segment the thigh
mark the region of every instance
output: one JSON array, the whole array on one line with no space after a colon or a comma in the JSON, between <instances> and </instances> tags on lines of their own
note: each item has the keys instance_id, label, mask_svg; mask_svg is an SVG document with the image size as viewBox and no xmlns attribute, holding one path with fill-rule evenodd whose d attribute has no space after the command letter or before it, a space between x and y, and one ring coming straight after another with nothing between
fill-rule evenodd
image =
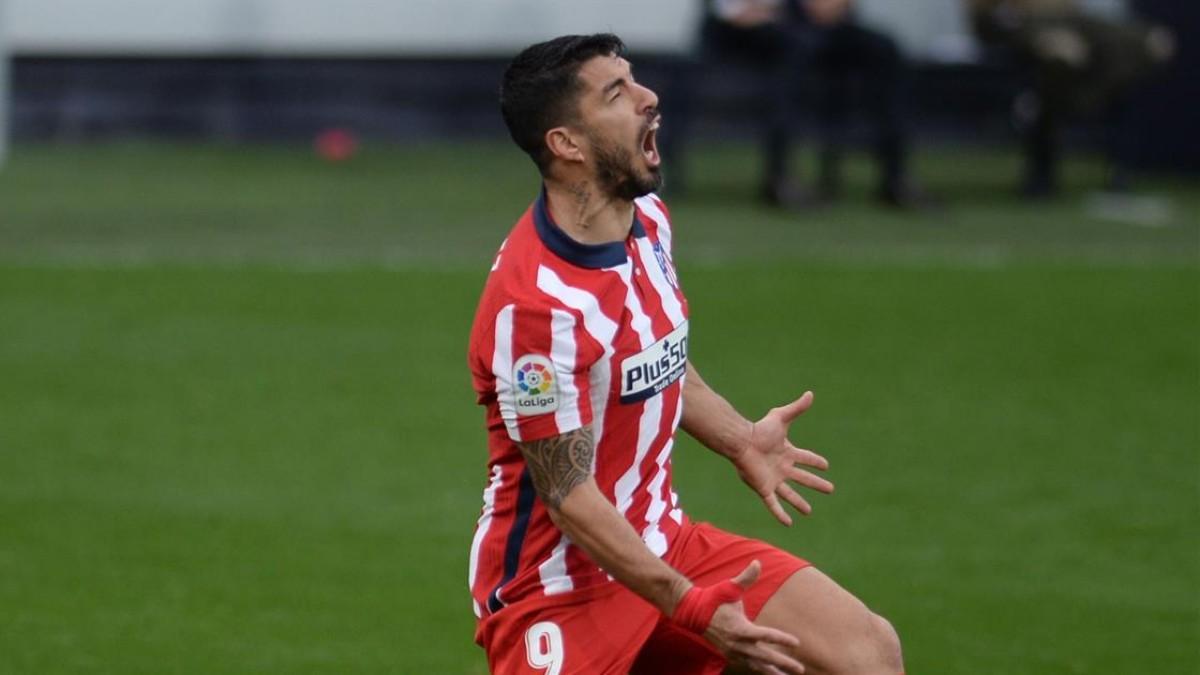
<instances>
[{"instance_id":1,"label":"thigh","mask_svg":"<svg viewBox=\"0 0 1200 675\"><path fill-rule=\"evenodd\" d=\"M890 648L888 641L880 639L881 634L892 629L861 601L816 568L808 567L792 575L767 601L755 620L758 624L790 632L799 638L800 646L794 656L807 666L807 672L813 675L846 669L848 660L863 658L872 664L889 655L872 654L877 650Z\"/></svg>"},{"instance_id":2,"label":"thigh","mask_svg":"<svg viewBox=\"0 0 1200 675\"><path fill-rule=\"evenodd\" d=\"M640 648L653 631L660 614L655 608L628 590L614 583L608 593L563 603L562 598L534 599L514 604L489 617L480 631L482 644L487 654L491 672L518 675L619 675L629 671Z\"/></svg>"},{"instance_id":3,"label":"thigh","mask_svg":"<svg viewBox=\"0 0 1200 675\"><path fill-rule=\"evenodd\" d=\"M759 579L743 596L743 603L747 616L753 620L784 584L809 563L787 552L764 542L730 533L705 523L689 524L667 557L670 564L698 585L708 586L733 578L756 559L762 567ZM631 673L635 675L716 675L724 670L727 661L709 642L663 618L646 642Z\"/></svg>"},{"instance_id":4,"label":"thigh","mask_svg":"<svg viewBox=\"0 0 1200 675\"><path fill-rule=\"evenodd\" d=\"M743 601L747 616L753 620L765 604L796 571L808 567L810 563L790 553L763 541L731 533L706 523L689 523L678 549L668 554L668 562L696 584L707 586L731 579L744 570L751 562L758 560L762 566L758 581L744 594Z\"/></svg>"}]
</instances>

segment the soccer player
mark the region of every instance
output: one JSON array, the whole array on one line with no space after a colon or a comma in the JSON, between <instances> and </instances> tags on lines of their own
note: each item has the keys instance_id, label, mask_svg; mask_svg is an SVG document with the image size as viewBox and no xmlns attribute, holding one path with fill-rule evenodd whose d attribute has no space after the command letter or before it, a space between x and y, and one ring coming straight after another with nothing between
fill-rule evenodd
<instances>
[{"instance_id":1,"label":"soccer player","mask_svg":"<svg viewBox=\"0 0 1200 675\"><path fill-rule=\"evenodd\" d=\"M478 620L476 635L495 673L597 674L602 673L720 673L729 665L765 673L901 673L899 640L890 625L808 563L778 548L688 519L672 486L671 452L677 427L730 460L741 478L784 525L792 523L783 502L807 515L811 507L790 483L829 493L833 484L808 470L827 468L826 459L789 443L788 426L813 403L811 392L751 423L706 384L688 358L688 307L672 261L672 228L667 207L652 193L661 186L656 94L636 82L619 37L602 34L563 37L531 46L517 56L504 74L500 97L502 114L515 142L534 159L543 179L542 190L501 246L484 289L470 337L469 362L479 403L486 408L490 474L470 554L469 581Z\"/></svg>"}]
</instances>

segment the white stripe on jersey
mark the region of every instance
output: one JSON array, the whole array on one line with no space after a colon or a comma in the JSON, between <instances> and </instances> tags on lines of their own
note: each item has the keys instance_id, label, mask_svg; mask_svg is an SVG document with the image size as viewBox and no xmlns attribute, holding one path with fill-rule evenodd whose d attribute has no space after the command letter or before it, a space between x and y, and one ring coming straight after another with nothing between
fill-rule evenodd
<instances>
[{"instance_id":1,"label":"white stripe on jersey","mask_svg":"<svg viewBox=\"0 0 1200 675\"><path fill-rule=\"evenodd\" d=\"M514 304L509 304L502 308L496 317L495 330L495 347L492 365L492 371L496 378L496 390L498 404L501 416L507 427L510 436L515 442L521 439L512 380L513 366L512 340Z\"/></svg>"},{"instance_id":2,"label":"white stripe on jersey","mask_svg":"<svg viewBox=\"0 0 1200 675\"><path fill-rule=\"evenodd\" d=\"M567 285L550 267L539 266L537 282L538 288L565 305L582 313L585 330L604 348L604 354L592 367L589 374L593 415L593 439L595 447L599 445L604 427L604 418L611 378L610 362L614 351L613 342L619 326L602 312L597 299L587 291ZM593 471L595 468L595 458L593 458Z\"/></svg>"},{"instance_id":3,"label":"white stripe on jersey","mask_svg":"<svg viewBox=\"0 0 1200 675\"><path fill-rule=\"evenodd\" d=\"M603 435L605 417L607 410L609 389L611 382L611 373L610 366L613 349L610 343L606 343L605 355L594 364L589 372L589 383L591 391L591 399L593 422L593 446L597 448ZM596 457L593 456L592 469L594 474L596 464Z\"/></svg>"},{"instance_id":4,"label":"white stripe on jersey","mask_svg":"<svg viewBox=\"0 0 1200 675\"><path fill-rule=\"evenodd\" d=\"M647 237L636 238L638 252L642 262L642 266L646 271L652 284L662 301L663 308L675 328L681 325L685 319L681 305L676 294L674 286L668 282L663 270L660 266L652 245Z\"/></svg>"},{"instance_id":5,"label":"white stripe on jersey","mask_svg":"<svg viewBox=\"0 0 1200 675\"><path fill-rule=\"evenodd\" d=\"M636 205L640 208L655 221L658 226L657 237L662 244L666 252L670 255L672 250L672 234L669 221L665 214L659 206L654 196L646 195L635 200Z\"/></svg>"},{"instance_id":6,"label":"white stripe on jersey","mask_svg":"<svg viewBox=\"0 0 1200 675\"><path fill-rule=\"evenodd\" d=\"M651 266L644 262L645 267L650 270L651 280L656 290L663 299L663 306L673 324L677 326L684 320L681 305L658 265ZM670 223L655 197L649 195L636 200L637 204L658 226L657 236L668 256L672 257L672 233ZM671 510L667 514L682 526L683 513L679 506L678 494L673 489L670 493ZM653 257L657 264L657 258L654 254L652 244L643 239L637 239L638 250L643 262ZM682 412L683 396L677 401L674 428L677 428ZM686 373L680 381L680 387L686 386Z\"/></svg>"},{"instance_id":7,"label":"white stripe on jersey","mask_svg":"<svg viewBox=\"0 0 1200 675\"><path fill-rule=\"evenodd\" d=\"M605 414L611 381L611 358L614 352L613 342L618 329L617 324L603 314L596 298L586 291L567 285L551 268L539 266L537 286L541 290L565 305L581 313L585 330L604 348L604 354L589 370L589 383L591 390L593 441L598 446L602 436ZM555 595L573 590L574 586L566 565L566 554L571 541L563 534L550 557L539 567L539 575L545 595ZM559 329L569 318L570 324L569 333L573 340L574 316L561 310L553 309L554 349L559 349ZM580 420L576 411L573 426L564 426L564 420L556 415L556 422L560 428L578 428ZM569 406L577 411L578 390L570 379L577 405ZM571 364L575 362L576 346L572 345ZM559 362L559 353L555 351L553 361ZM596 458L594 454L591 468L594 473ZM568 380L569 376L560 378L560 385Z\"/></svg>"},{"instance_id":8,"label":"white stripe on jersey","mask_svg":"<svg viewBox=\"0 0 1200 675\"><path fill-rule=\"evenodd\" d=\"M560 434L579 429L582 425L578 405L579 392L575 382L575 369L577 349L574 333L575 323L574 315L567 311L551 308L552 335L551 360L556 370L560 400L555 418Z\"/></svg>"},{"instance_id":9,"label":"white stripe on jersey","mask_svg":"<svg viewBox=\"0 0 1200 675\"><path fill-rule=\"evenodd\" d=\"M468 588L474 589L478 567L479 550L491 524L495 501L495 495L502 482L502 467L498 464L493 466L492 475L488 486L483 493L483 510L478 522L470 552ZM476 617L482 617L482 609L477 601L473 601Z\"/></svg>"},{"instance_id":10,"label":"white stripe on jersey","mask_svg":"<svg viewBox=\"0 0 1200 675\"><path fill-rule=\"evenodd\" d=\"M508 239L506 238L501 244L499 248L495 257L494 262L490 270L494 272L498 269L501 263L501 260L505 246L507 245Z\"/></svg>"},{"instance_id":11,"label":"white stripe on jersey","mask_svg":"<svg viewBox=\"0 0 1200 675\"><path fill-rule=\"evenodd\" d=\"M634 491L640 481L640 466L659 431L662 413L662 395L646 399L639 423L638 436L635 456L631 465L615 484L614 493L617 508L623 516L632 504ZM632 264L628 263L616 269L627 289L625 305L631 316L630 325L638 332L640 344L643 350L656 342L649 319L646 315L637 294L631 274ZM661 501L661 497L651 493L651 504L647 513L653 512ZM655 551L657 556L665 552L665 547L660 551Z\"/></svg>"},{"instance_id":12,"label":"white stripe on jersey","mask_svg":"<svg viewBox=\"0 0 1200 675\"><path fill-rule=\"evenodd\" d=\"M633 264L628 261L615 269L627 288L625 306L631 313L630 326L637 332L641 346L644 349L654 344L657 340L654 335L651 321L644 311L632 281Z\"/></svg>"},{"instance_id":13,"label":"white stripe on jersey","mask_svg":"<svg viewBox=\"0 0 1200 675\"><path fill-rule=\"evenodd\" d=\"M566 555L567 549L571 542L564 534L560 539L549 558L539 566L539 576L542 583L545 595L552 595L564 593L574 589L574 584L568 573L566 562Z\"/></svg>"},{"instance_id":14,"label":"white stripe on jersey","mask_svg":"<svg viewBox=\"0 0 1200 675\"><path fill-rule=\"evenodd\" d=\"M658 470L646 489L653 500L646 516L648 524L643 537L649 548L661 557L665 553L667 546L666 538L658 526L663 513L668 506L662 495L667 476L666 461L670 456L675 436L671 436L656 459ZM672 509L669 516L682 525L682 513L676 506L677 496L672 490L669 494ZM682 410L682 395L677 402L672 428L678 427Z\"/></svg>"},{"instance_id":15,"label":"white stripe on jersey","mask_svg":"<svg viewBox=\"0 0 1200 675\"><path fill-rule=\"evenodd\" d=\"M680 525L683 525L683 513L679 505L679 496L674 490L670 490L670 503L672 508L668 515ZM683 409L683 396L678 397L673 428L677 429L680 422ZM686 373L680 380L681 389L685 384L686 380Z\"/></svg>"},{"instance_id":16,"label":"white stripe on jersey","mask_svg":"<svg viewBox=\"0 0 1200 675\"><path fill-rule=\"evenodd\" d=\"M646 514L647 526L643 534L643 538L650 550L660 557L666 552L667 544L665 536L658 527L658 523L667 507L666 503L662 498L663 486L666 479L665 461L670 455L674 441L673 435L666 443L656 459L658 470L653 478L646 487L646 492L651 496L651 503Z\"/></svg>"}]
</instances>

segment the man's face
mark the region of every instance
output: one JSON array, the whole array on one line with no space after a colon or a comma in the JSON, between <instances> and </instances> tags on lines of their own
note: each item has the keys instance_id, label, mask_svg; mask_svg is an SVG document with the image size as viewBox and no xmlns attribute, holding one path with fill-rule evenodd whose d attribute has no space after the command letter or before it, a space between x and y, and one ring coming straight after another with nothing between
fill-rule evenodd
<instances>
[{"instance_id":1,"label":"man's face","mask_svg":"<svg viewBox=\"0 0 1200 675\"><path fill-rule=\"evenodd\" d=\"M597 56L581 66L578 76L584 86L579 103L580 125L586 137L585 156L599 185L610 197L631 200L659 189L662 185L661 162L656 142L660 118L657 108L658 100L654 92L634 81L629 62L619 56Z\"/></svg>"}]
</instances>

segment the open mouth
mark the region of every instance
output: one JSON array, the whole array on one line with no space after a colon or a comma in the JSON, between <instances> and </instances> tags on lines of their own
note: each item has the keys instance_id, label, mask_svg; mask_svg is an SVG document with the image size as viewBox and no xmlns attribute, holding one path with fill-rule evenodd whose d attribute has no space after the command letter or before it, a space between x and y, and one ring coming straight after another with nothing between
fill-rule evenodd
<instances>
[{"instance_id":1,"label":"open mouth","mask_svg":"<svg viewBox=\"0 0 1200 675\"><path fill-rule=\"evenodd\" d=\"M644 159L651 168L656 168L661 164L661 160L657 146L657 132L661 125L661 116L657 116L648 124L646 129L643 134L641 147Z\"/></svg>"}]
</instances>

